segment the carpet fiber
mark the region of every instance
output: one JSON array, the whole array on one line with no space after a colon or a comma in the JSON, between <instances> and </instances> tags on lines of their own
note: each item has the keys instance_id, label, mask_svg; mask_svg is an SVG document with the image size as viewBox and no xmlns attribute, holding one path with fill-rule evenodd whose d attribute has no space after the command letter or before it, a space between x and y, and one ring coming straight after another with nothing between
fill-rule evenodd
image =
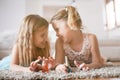
<instances>
[{"instance_id":1,"label":"carpet fiber","mask_svg":"<svg viewBox=\"0 0 120 80\"><path fill-rule=\"evenodd\" d=\"M1 70L0 73L0 80L2 79L9 80L7 79L12 80L14 79L19 80L17 79L22 80L27 80L25 79L29 80L27 79L31 80L29 79L33 80L31 79L47 80L59 80L72 78L73 79L78 78L76 79L87 78L109 78L120 77L120 65L108 65L110 66L106 66L99 69L94 69L87 71L78 71L66 74L61 73L57 73L54 71L50 71L49 73L35 72L25 72L17 71L13 72L15 71L5 70Z\"/></svg>"}]
</instances>

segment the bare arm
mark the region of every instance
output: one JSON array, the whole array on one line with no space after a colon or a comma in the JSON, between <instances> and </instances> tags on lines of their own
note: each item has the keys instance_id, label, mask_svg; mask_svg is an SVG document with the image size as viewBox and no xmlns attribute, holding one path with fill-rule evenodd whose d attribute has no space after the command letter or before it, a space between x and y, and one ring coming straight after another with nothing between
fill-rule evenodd
<instances>
[{"instance_id":1,"label":"bare arm","mask_svg":"<svg viewBox=\"0 0 120 80\"><path fill-rule=\"evenodd\" d=\"M67 69L64 63L65 63L65 55L63 47L63 42L59 37L56 41L55 48L56 51L54 52L56 53L55 56L55 64L54 69L58 72L60 72L67 73Z\"/></svg>"},{"instance_id":2,"label":"bare arm","mask_svg":"<svg viewBox=\"0 0 120 80\"><path fill-rule=\"evenodd\" d=\"M56 53L55 56L55 61L56 65L59 64L63 64L65 61L65 56L63 46L63 42L59 37L56 41L55 48L56 51L54 52Z\"/></svg>"},{"instance_id":3,"label":"bare arm","mask_svg":"<svg viewBox=\"0 0 120 80\"><path fill-rule=\"evenodd\" d=\"M10 64L10 70L19 71L30 71L28 67L24 67L19 65L19 58L17 45L14 45L13 49L12 50L12 58Z\"/></svg>"},{"instance_id":4,"label":"bare arm","mask_svg":"<svg viewBox=\"0 0 120 80\"><path fill-rule=\"evenodd\" d=\"M99 49L98 41L96 36L92 34L90 34L89 39L91 47L92 59L92 63L90 64L86 64L84 65L90 68L90 69L93 68L99 68L103 66L104 61L101 57Z\"/></svg>"}]
</instances>

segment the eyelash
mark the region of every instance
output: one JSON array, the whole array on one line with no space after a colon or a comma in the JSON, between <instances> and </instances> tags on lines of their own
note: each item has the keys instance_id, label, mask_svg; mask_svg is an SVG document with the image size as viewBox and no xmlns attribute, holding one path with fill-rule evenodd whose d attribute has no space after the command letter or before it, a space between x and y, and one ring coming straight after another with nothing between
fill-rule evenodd
<instances>
[{"instance_id":1,"label":"eyelash","mask_svg":"<svg viewBox=\"0 0 120 80\"><path fill-rule=\"evenodd\" d=\"M57 29L55 29L55 31L60 31Z\"/></svg>"}]
</instances>

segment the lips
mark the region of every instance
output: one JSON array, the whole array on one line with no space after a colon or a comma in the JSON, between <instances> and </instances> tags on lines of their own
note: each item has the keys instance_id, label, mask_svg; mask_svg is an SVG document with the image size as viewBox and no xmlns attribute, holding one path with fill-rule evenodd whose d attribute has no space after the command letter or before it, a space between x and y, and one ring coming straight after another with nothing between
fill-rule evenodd
<instances>
[{"instance_id":1,"label":"lips","mask_svg":"<svg viewBox=\"0 0 120 80\"><path fill-rule=\"evenodd\" d=\"M41 48L45 48L45 43L40 43L39 47Z\"/></svg>"}]
</instances>

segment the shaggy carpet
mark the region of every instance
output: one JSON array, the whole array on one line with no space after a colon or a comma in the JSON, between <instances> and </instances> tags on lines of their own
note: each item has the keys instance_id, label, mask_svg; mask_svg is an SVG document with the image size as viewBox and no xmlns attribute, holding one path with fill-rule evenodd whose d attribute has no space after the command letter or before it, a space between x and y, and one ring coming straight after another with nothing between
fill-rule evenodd
<instances>
[{"instance_id":1,"label":"shaggy carpet","mask_svg":"<svg viewBox=\"0 0 120 80\"><path fill-rule=\"evenodd\" d=\"M120 65L109 65L105 66L99 69L94 69L87 71L78 71L65 74L61 73L58 73L54 71L50 71L47 73L42 73L41 71L39 72L24 72L18 71L2 70L0 72L0 80L2 79L3 80L7 80L5 79L10 80L34 80L32 79L36 80L34 79L43 80L65 80L71 78L72 78L72 80L76 79L77 77L77 79L86 78L91 78L89 79L94 78L109 78L120 77ZM75 68L74 69L75 71Z\"/></svg>"}]
</instances>

